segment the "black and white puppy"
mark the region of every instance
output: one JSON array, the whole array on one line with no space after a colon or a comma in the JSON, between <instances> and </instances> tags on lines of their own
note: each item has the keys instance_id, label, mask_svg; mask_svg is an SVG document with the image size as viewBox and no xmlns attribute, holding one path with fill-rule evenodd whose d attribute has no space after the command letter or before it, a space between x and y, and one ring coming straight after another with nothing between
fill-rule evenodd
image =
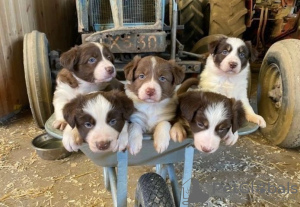
<instances>
[{"instance_id":1,"label":"black and white puppy","mask_svg":"<svg viewBox=\"0 0 300 207\"><path fill-rule=\"evenodd\" d=\"M78 138L83 140L76 140L77 142L73 142L73 137L72 130L64 130L63 136L66 137L71 136L71 142L64 142L64 146L70 151L70 149L76 149L80 147L80 143L84 141L88 143L90 149L94 152L122 150L126 148L128 141L128 121L130 116L134 111L133 101L127 97L124 92L114 90L107 92L96 92L84 95L79 95L64 106L63 111L64 118L68 123L67 128L76 128L78 131L80 136Z\"/></svg>"},{"instance_id":2,"label":"black and white puppy","mask_svg":"<svg viewBox=\"0 0 300 207\"><path fill-rule=\"evenodd\" d=\"M114 57L107 46L97 43L91 42L76 46L61 55L60 62L64 68L59 73L57 77L57 85L54 94L53 102L55 113L55 120L52 127L62 130L66 127L66 121L64 120L62 110L66 103L80 94L86 94L95 91L103 90L109 88L124 88L122 84L117 81L114 77L116 76L116 71L114 65Z\"/></svg>"},{"instance_id":3,"label":"black and white puppy","mask_svg":"<svg viewBox=\"0 0 300 207\"><path fill-rule=\"evenodd\" d=\"M148 56L143 58L136 56L124 69L125 76L127 81L125 85L125 91L128 97L133 100L134 105L137 110L130 118L131 123L129 129L129 150L131 154L136 154L141 150L143 135L144 132L153 133L154 143L155 150L160 153L168 148L170 137L170 130L171 126L170 121L176 116L177 98L175 93L175 87L182 82L184 75L184 70L173 61L172 60L168 61L155 56Z\"/></svg>"},{"instance_id":4,"label":"black and white puppy","mask_svg":"<svg viewBox=\"0 0 300 207\"><path fill-rule=\"evenodd\" d=\"M189 91L178 96L179 105L178 108L178 113L180 120L182 126L188 126L187 129L192 132L194 139L194 146L200 151L211 153L215 152L218 148L221 140L224 140L226 145L234 145L238 139L238 130L244 123L246 121L245 116L245 112L241 101L236 101L220 94L210 92L196 91ZM179 122L175 123L179 125Z\"/></svg>"},{"instance_id":5,"label":"black and white puppy","mask_svg":"<svg viewBox=\"0 0 300 207\"><path fill-rule=\"evenodd\" d=\"M266 127L266 123L263 117L256 115L252 108L247 97L247 88L248 84L247 77L250 70L250 66L249 59L253 56L251 44L250 42L245 42L238 38L227 37L229 38L222 38L209 44L209 52L210 54L207 59L206 65L203 71L200 76L200 81L199 86L201 90L205 91L209 91L221 94L226 96L229 98L233 98L242 102L245 110L246 115L246 119L251 122L258 124L262 128Z\"/></svg>"}]
</instances>

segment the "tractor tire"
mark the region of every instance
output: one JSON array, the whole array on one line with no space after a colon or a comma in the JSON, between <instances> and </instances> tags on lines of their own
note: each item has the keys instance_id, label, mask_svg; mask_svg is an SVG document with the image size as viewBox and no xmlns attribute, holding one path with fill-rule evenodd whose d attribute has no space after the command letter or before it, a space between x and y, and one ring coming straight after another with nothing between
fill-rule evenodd
<instances>
[{"instance_id":1,"label":"tractor tire","mask_svg":"<svg viewBox=\"0 0 300 207\"><path fill-rule=\"evenodd\" d=\"M44 33L41 33L37 31L33 31L24 35L23 49L24 67L25 73L26 87L30 105L31 111L35 122L40 128L44 128L46 122L53 112L52 101L52 97L53 93L52 88L51 73L49 63L49 58L48 41Z\"/></svg>"},{"instance_id":2,"label":"tractor tire","mask_svg":"<svg viewBox=\"0 0 300 207\"><path fill-rule=\"evenodd\" d=\"M300 98L299 94L300 88L299 80L300 74L299 66L300 58L300 40L292 39L278 41L270 47L265 56L262 63L259 76L258 89L258 113L265 119L267 126L261 129L262 134L273 143L282 147L290 148L299 147L300 145L300 130L299 126L300 118ZM274 91L276 89L281 89L276 93L278 99L271 98L270 92Z\"/></svg>"},{"instance_id":3,"label":"tractor tire","mask_svg":"<svg viewBox=\"0 0 300 207\"><path fill-rule=\"evenodd\" d=\"M246 29L245 22L245 15L247 14L247 10L245 7L245 1L243 0L230 0L226 1L214 0L210 0L210 14L209 35L216 34L223 34L227 36L233 37L237 37L241 38L243 33Z\"/></svg>"},{"instance_id":4,"label":"tractor tire","mask_svg":"<svg viewBox=\"0 0 300 207\"><path fill-rule=\"evenodd\" d=\"M179 0L178 3L178 9L180 12L180 25L184 25L184 30L178 36L179 41L184 45L186 51L190 51L195 43L202 37L204 36L203 25L203 21L202 5L201 0Z\"/></svg>"},{"instance_id":5,"label":"tractor tire","mask_svg":"<svg viewBox=\"0 0 300 207\"><path fill-rule=\"evenodd\" d=\"M155 173L147 173L143 175L142 175L138 181L135 197L135 207L175 207L174 203L173 198L170 193L169 189L164 179L159 175Z\"/></svg>"}]
</instances>

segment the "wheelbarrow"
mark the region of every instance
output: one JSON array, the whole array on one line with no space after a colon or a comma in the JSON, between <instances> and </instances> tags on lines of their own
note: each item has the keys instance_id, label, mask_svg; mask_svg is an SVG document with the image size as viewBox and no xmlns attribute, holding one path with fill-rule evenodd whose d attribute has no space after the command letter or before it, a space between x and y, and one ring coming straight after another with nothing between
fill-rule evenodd
<instances>
[{"instance_id":1,"label":"wheelbarrow","mask_svg":"<svg viewBox=\"0 0 300 207\"><path fill-rule=\"evenodd\" d=\"M111 192L113 203L115 207L127 207L127 193L128 183L127 178L128 170L128 166L148 165L152 166L156 165L156 173L149 173L142 175L138 182L135 197L135 206L177 206L179 207L188 206L189 191L191 184L192 173L194 154L193 139L191 138L186 139L181 143L176 143L170 140L170 144L167 150L160 154L155 151L151 134L144 134L143 141L143 146L140 153L133 155L128 154L128 151L113 153L114 152L95 153L90 150L88 144L84 143L79 149L96 165L103 167L103 171L105 188ZM53 114L46 122L45 127L47 133L56 138L62 139L62 131L53 128L52 123L55 118ZM239 135L244 135L249 134L257 130L258 126L255 124L247 123L247 125L239 130ZM184 162L184 168L182 178L182 186L179 185L174 165L180 162ZM170 181L172 189L172 197L166 182L167 176Z\"/></svg>"}]
</instances>

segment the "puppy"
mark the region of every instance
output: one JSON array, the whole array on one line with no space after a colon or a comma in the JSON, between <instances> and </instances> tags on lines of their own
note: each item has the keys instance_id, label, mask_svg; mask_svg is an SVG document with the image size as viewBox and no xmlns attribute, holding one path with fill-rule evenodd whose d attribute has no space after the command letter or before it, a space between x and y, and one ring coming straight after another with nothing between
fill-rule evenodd
<instances>
[{"instance_id":1,"label":"puppy","mask_svg":"<svg viewBox=\"0 0 300 207\"><path fill-rule=\"evenodd\" d=\"M178 113L180 120L182 126L188 126L187 128L192 132L194 139L194 144L197 149L202 152L211 153L215 152L218 148L221 140L224 140L226 145L231 145L235 144L238 138L238 134L237 130L243 125L246 120L245 117L245 112L241 101L236 101L220 94L210 92L196 91L189 91L177 97L180 104L178 106Z\"/></svg>"},{"instance_id":2,"label":"puppy","mask_svg":"<svg viewBox=\"0 0 300 207\"><path fill-rule=\"evenodd\" d=\"M184 70L173 61L168 61L155 56L150 56L142 58L137 55L129 64L125 66L124 71L127 82L125 85L125 91L128 97L133 100L134 105L137 110L130 118L131 123L129 127L129 150L131 154L137 154L140 150L142 146L143 132L153 132L154 146L157 152L160 153L168 148L170 137L170 131L171 125L169 121L173 119L175 116L177 101L174 92L176 85L181 83L185 75Z\"/></svg>"},{"instance_id":3,"label":"puppy","mask_svg":"<svg viewBox=\"0 0 300 207\"><path fill-rule=\"evenodd\" d=\"M200 81L199 86L201 90L205 91L209 91L222 94L230 98L234 98L242 102L245 110L246 115L246 119L251 122L258 124L262 128L266 127L266 123L263 117L256 115L252 108L247 97L247 85L248 87L247 78L249 71L250 73L250 68L249 59L254 57L251 46L251 42L245 42L241 39L228 37L229 38L222 38L209 44L209 50L210 54L207 60L206 65L203 71L200 75Z\"/></svg>"},{"instance_id":4,"label":"puppy","mask_svg":"<svg viewBox=\"0 0 300 207\"><path fill-rule=\"evenodd\" d=\"M127 130L129 117L133 113L134 109L132 100L127 97L124 92L115 90L108 92L96 92L84 95L79 95L64 106L63 111L63 115L68 124L67 128L76 128L78 131L82 142L84 141L88 143L90 149L94 152L111 151L122 150L126 148L128 141L128 134ZM67 149L79 148L80 145L76 145L76 143L69 142L64 144ZM70 130L64 130L64 138L69 135ZM76 146L67 146L71 144Z\"/></svg>"},{"instance_id":5,"label":"puppy","mask_svg":"<svg viewBox=\"0 0 300 207\"><path fill-rule=\"evenodd\" d=\"M57 85L54 94L53 103L55 112L55 120L53 123L53 127L61 130L65 129L66 123L63 117L62 110L66 103L80 94L85 94L90 92L102 90L110 88L124 88L124 86L115 79L116 71L113 64L114 60L114 56L107 47L99 43L93 43L87 43L77 46L62 54L60 60L61 64L64 68L59 73L57 77Z\"/></svg>"}]
</instances>

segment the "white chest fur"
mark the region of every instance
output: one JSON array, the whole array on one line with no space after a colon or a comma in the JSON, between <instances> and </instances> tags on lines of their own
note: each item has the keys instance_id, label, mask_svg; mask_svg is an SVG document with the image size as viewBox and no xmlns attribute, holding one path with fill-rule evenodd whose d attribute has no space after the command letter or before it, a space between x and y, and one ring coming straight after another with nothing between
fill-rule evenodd
<instances>
[{"instance_id":1,"label":"white chest fur","mask_svg":"<svg viewBox=\"0 0 300 207\"><path fill-rule=\"evenodd\" d=\"M200 83L199 83L201 90L214 92L222 94L230 98L234 98L239 100L245 96L247 97L247 77L249 70L249 64L240 72L237 74L225 74L224 72L217 68L212 59L212 56L208 56L207 63L205 68L203 72L201 73L200 78Z\"/></svg>"}]
</instances>

